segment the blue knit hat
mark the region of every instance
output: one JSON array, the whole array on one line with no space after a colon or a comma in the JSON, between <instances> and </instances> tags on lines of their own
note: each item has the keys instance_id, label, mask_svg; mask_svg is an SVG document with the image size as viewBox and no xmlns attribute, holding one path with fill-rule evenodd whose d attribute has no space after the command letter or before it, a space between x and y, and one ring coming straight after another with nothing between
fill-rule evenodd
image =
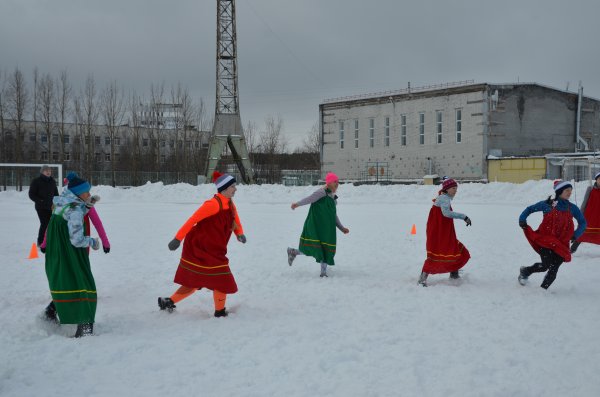
<instances>
[{"instance_id":1,"label":"blue knit hat","mask_svg":"<svg viewBox=\"0 0 600 397\"><path fill-rule=\"evenodd\" d=\"M69 181L68 185L68 189L74 194L78 196L82 194L91 190L91 184L85 180L79 177L74 173L70 173L66 176Z\"/></svg>"}]
</instances>

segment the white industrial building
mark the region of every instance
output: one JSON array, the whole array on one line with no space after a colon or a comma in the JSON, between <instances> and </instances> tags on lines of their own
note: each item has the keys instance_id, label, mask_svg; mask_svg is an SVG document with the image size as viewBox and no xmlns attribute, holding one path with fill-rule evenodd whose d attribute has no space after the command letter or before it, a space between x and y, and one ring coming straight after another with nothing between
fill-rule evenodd
<instances>
[{"instance_id":1,"label":"white industrial building","mask_svg":"<svg viewBox=\"0 0 600 397\"><path fill-rule=\"evenodd\" d=\"M448 84L326 100L319 106L320 118L322 172L334 171L344 180L393 180L402 181L419 180L429 174L447 175L463 180L487 180L487 156L528 156L582 150L597 150L600 146L600 101L574 93L532 83L491 84L467 82Z\"/></svg>"}]
</instances>

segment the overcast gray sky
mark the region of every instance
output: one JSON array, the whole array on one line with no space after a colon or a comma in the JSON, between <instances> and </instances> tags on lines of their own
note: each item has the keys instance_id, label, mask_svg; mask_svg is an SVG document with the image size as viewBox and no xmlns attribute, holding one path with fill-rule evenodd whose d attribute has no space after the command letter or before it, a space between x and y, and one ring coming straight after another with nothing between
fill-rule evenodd
<instances>
[{"instance_id":1,"label":"overcast gray sky","mask_svg":"<svg viewBox=\"0 0 600 397\"><path fill-rule=\"evenodd\" d=\"M238 0L236 4L237 19L240 110L243 124L254 120L261 128L267 115L282 116L291 148L299 145L318 118L318 105L327 98L404 88L410 80L412 87L472 79L476 82L536 82L558 88L575 90L581 79L585 94L600 99L600 1L568 0L466 0L462 1L442 0ZM195 98L203 98L213 113L215 89L216 0L0 0L0 70L10 71L19 66L30 82L35 65L42 72L56 76L65 68L73 85L79 88L88 74L93 74L100 87L112 80L146 94L152 84L164 82L167 86L180 82L187 87Z\"/></svg>"}]
</instances>

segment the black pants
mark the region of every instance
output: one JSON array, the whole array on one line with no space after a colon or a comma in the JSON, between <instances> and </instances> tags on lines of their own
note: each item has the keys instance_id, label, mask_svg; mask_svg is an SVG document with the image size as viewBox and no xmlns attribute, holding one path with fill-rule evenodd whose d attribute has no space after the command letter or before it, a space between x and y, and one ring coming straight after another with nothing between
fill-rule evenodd
<instances>
[{"instance_id":1,"label":"black pants","mask_svg":"<svg viewBox=\"0 0 600 397\"><path fill-rule=\"evenodd\" d=\"M533 273L548 271L541 285L542 288L547 289L555 280L559 267L564 261L564 259L553 251L546 248L541 248L539 253L542 261L541 263L537 263L524 269L523 270L523 274L527 277Z\"/></svg>"},{"instance_id":2,"label":"black pants","mask_svg":"<svg viewBox=\"0 0 600 397\"><path fill-rule=\"evenodd\" d=\"M47 209L36 209L40 222L40 226L38 234L37 243L39 247L43 242L46 230L52 214L52 211Z\"/></svg>"}]
</instances>

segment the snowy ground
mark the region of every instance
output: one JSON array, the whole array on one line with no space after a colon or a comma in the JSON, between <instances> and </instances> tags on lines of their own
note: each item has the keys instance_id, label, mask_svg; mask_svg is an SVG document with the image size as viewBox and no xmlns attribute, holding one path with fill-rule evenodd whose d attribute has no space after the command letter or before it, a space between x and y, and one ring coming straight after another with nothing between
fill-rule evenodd
<instances>
[{"instance_id":1,"label":"snowy ground","mask_svg":"<svg viewBox=\"0 0 600 397\"><path fill-rule=\"evenodd\" d=\"M519 266L532 264L537 258L516 223L522 208L551 194L550 181L520 184L461 185L453 207L473 220L471 229L457 220L457 235L470 251L473 259L465 266L460 283L453 283L444 275L431 276L429 288L417 288L416 281L425 257L425 222L436 188L423 186L340 186L338 215L351 234L338 236L337 264L327 279L319 278L318 263L300 256L291 268L287 265L285 248L296 245L308 207L291 210L289 204L313 192L313 187L256 186L239 188L235 198L249 242L245 246L232 239L228 254L240 291L228 297L229 318L213 319L212 295L204 290L179 303L173 314L158 311L156 297L169 295L178 287L172 281L181 251L169 252L167 244L181 225L214 190L212 186L151 185L125 190L97 186L93 191L103 197L97 207L112 244L111 254L92 252L91 259L99 296L95 337L72 340L73 326L51 326L38 317L50 298L42 259L25 260L37 232L38 220L26 193L0 192L0 244L2 275L0 282L0 396L187 396L600 396L600 287L600 247L583 244L571 262L563 266L549 291L539 288L543 275L533 275L529 286L521 287L516 280ZM580 202L586 186L579 184L575 192ZM410 235L411 224L416 224L417 236ZM530 224L536 224L542 217L531 217Z\"/></svg>"}]
</instances>

